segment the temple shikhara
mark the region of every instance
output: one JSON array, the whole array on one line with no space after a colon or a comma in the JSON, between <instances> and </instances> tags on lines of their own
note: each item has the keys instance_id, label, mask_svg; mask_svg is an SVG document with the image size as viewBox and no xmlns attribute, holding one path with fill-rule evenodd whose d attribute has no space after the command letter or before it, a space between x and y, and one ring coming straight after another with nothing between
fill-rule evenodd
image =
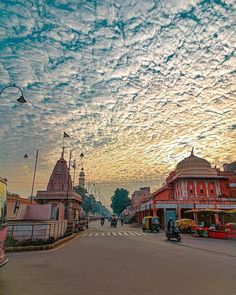
<instances>
[{"instance_id":1,"label":"temple shikhara","mask_svg":"<svg viewBox=\"0 0 236 295\"><path fill-rule=\"evenodd\" d=\"M79 220L80 214L80 208L82 201L81 196L73 191L73 187L72 183L71 176L68 169L66 160L64 158L64 153L62 152L61 158L57 162L54 168L48 183L46 191L38 191L35 199L38 204L51 204L54 209L54 214L56 218L63 219L67 219L69 223L75 220ZM62 208L65 210L58 210ZM57 216L59 214L62 216Z\"/></svg>"},{"instance_id":2,"label":"temple shikhara","mask_svg":"<svg viewBox=\"0 0 236 295\"><path fill-rule=\"evenodd\" d=\"M162 225L164 226L169 218L177 219L186 218L196 219L197 214L194 213L202 209L222 210L236 209L236 175L231 171L222 171L218 168L214 167L205 159L195 156L193 150L189 156L178 163L175 170L170 173L166 180L164 185L153 193L144 194L142 188L138 194L137 190L132 196L132 206L124 213L136 216L136 221L140 222L144 216L151 215L159 216ZM213 214L216 223L220 217L220 214Z\"/></svg>"}]
</instances>

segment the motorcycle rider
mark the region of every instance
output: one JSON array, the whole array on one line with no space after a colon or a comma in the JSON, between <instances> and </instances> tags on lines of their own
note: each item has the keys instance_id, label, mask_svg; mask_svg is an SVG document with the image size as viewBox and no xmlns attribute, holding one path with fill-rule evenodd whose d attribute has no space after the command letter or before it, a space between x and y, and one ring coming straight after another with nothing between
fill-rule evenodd
<instances>
[{"instance_id":1,"label":"motorcycle rider","mask_svg":"<svg viewBox=\"0 0 236 295\"><path fill-rule=\"evenodd\" d=\"M175 227L174 223L173 218L170 217L168 220L167 229L170 233L171 235L172 233L172 231Z\"/></svg>"},{"instance_id":2,"label":"motorcycle rider","mask_svg":"<svg viewBox=\"0 0 236 295\"><path fill-rule=\"evenodd\" d=\"M178 227L175 224L173 219L171 218L170 217L168 221L166 235L169 241L172 238L176 238L180 243L181 239L181 238Z\"/></svg>"}]
</instances>

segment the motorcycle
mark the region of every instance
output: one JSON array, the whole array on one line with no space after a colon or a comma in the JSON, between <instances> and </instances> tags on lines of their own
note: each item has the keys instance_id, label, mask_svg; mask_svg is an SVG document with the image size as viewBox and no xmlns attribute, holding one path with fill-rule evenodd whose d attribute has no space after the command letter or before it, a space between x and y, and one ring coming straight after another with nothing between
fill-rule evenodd
<instances>
[{"instance_id":1,"label":"motorcycle","mask_svg":"<svg viewBox=\"0 0 236 295\"><path fill-rule=\"evenodd\" d=\"M173 238L177 239L178 243L179 242L181 241L181 237L179 229L177 227L173 227L171 228L166 230L166 233L165 231L167 239L169 240Z\"/></svg>"},{"instance_id":2,"label":"motorcycle","mask_svg":"<svg viewBox=\"0 0 236 295\"><path fill-rule=\"evenodd\" d=\"M116 220L115 218L111 220L111 227L117 227L117 218Z\"/></svg>"}]
</instances>

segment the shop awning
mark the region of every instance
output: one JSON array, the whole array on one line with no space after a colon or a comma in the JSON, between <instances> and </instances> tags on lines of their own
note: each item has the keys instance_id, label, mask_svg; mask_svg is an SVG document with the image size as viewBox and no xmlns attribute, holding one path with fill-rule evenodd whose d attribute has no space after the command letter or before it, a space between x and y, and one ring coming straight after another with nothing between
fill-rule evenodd
<instances>
[{"instance_id":1,"label":"shop awning","mask_svg":"<svg viewBox=\"0 0 236 295\"><path fill-rule=\"evenodd\" d=\"M185 211L185 213L197 213L201 212L202 214L202 212L211 213L224 213L225 211L226 210L218 209L207 208L205 209L194 209Z\"/></svg>"},{"instance_id":2,"label":"shop awning","mask_svg":"<svg viewBox=\"0 0 236 295\"><path fill-rule=\"evenodd\" d=\"M236 209L231 209L233 210L225 210L224 213L231 214L236 214Z\"/></svg>"}]
</instances>

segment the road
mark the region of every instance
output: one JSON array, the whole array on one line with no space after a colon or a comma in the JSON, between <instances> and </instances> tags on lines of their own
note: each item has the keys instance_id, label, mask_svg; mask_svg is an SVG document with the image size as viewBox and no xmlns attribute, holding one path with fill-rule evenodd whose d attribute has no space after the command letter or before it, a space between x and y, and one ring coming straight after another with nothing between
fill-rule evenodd
<instances>
[{"instance_id":1,"label":"road","mask_svg":"<svg viewBox=\"0 0 236 295\"><path fill-rule=\"evenodd\" d=\"M142 233L141 229L126 226L122 227L120 225L115 229L111 228L106 222L103 228L97 221L90 224L90 229L80 234L73 240L57 249L46 251L9 253L10 262L0 270L0 295L104 295L131 295L136 294L151 295L158 294L171 295L175 294L188 295L209 295L236 294L236 242L195 238L186 236L181 243L166 241L163 233L156 234Z\"/></svg>"}]
</instances>

